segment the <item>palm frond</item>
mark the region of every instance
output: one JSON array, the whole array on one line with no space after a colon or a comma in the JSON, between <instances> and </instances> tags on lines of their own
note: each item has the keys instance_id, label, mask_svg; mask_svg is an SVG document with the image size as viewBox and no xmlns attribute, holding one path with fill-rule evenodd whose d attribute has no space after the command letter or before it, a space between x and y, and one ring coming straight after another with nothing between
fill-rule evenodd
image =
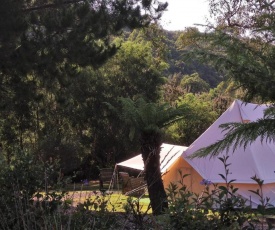
<instances>
[{"instance_id":1,"label":"palm frond","mask_svg":"<svg viewBox=\"0 0 275 230\"><path fill-rule=\"evenodd\" d=\"M259 137L260 137L261 142L271 142L275 140L275 119L268 119L264 118L262 119L258 119L257 121L249 123L229 123L220 125L221 128L223 128L223 132L227 131L224 138L209 146L201 149L192 154L190 158L211 156L211 157L216 156L220 153L225 150L227 153L232 147L234 152L239 146L243 146L245 149Z\"/></svg>"}]
</instances>

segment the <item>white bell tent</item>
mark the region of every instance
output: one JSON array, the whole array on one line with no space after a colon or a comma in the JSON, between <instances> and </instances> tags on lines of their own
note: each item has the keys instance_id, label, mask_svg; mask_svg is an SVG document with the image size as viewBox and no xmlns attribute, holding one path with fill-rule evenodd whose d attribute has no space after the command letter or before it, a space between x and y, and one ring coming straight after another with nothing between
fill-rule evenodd
<instances>
[{"instance_id":1,"label":"white bell tent","mask_svg":"<svg viewBox=\"0 0 275 230\"><path fill-rule=\"evenodd\" d=\"M250 144L245 148L242 146L237 147L233 153L233 147L229 148L229 151L223 151L216 157L210 157L189 159L188 156L200 149L216 142L224 137L225 133L219 126L226 123L233 122L243 122L241 123L253 122L260 118L263 118L264 110L269 106L246 103L236 99L229 108L196 140L192 143L182 156L201 176L201 177L214 183L225 183L220 174L226 175L223 163L217 158L224 156L229 156L227 164L230 164L228 179L231 180L236 180L232 183L239 189L238 193L250 201L253 207L257 206L260 202L258 196L248 190L255 190L259 189L257 183L250 178L254 176L264 181L263 190L263 195L270 198L270 203L275 206L275 146L274 142L261 141L260 138Z\"/></svg>"}]
</instances>

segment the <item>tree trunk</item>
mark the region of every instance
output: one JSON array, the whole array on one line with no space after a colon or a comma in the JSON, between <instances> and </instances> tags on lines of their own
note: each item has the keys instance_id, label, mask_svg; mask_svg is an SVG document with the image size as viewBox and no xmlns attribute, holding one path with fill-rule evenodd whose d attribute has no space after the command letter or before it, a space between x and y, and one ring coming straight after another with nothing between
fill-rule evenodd
<instances>
[{"instance_id":1,"label":"tree trunk","mask_svg":"<svg viewBox=\"0 0 275 230\"><path fill-rule=\"evenodd\" d=\"M144 166L145 172L145 178L147 182L148 190L152 208L154 215L158 215L163 213L168 206L167 197L161 176L160 165L160 161L161 139L160 134L152 136L143 134L141 141L141 150L144 163L145 167Z\"/></svg>"}]
</instances>

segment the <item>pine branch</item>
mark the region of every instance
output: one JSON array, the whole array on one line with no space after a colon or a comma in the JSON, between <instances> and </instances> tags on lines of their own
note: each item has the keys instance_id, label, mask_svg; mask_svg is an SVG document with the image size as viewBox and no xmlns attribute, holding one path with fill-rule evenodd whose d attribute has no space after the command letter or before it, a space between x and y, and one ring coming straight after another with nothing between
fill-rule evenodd
<instances>
[{"instance_id":1,"label":"pine branch","mask_svg":"<svg viewBox=\"0 0 275 230\"><path fill-rule=\"evenodd\" d=\"M34 11L47 9L52 8L57 8L61 6L59 5L66 5L82 2L84 2L84 0L68 0L66 1L65 1L61 3L53 3L47 4L36 6L31 7L23 9L22 11L25 12L29 12Z\"/></svg>"}]
</instances>

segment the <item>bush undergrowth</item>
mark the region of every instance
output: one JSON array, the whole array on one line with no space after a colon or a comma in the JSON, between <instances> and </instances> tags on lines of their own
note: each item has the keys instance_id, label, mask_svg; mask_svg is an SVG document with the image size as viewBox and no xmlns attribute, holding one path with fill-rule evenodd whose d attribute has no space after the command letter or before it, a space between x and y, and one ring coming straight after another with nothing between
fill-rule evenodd
<instances>
[{"instance_id":1,"label":"bush undergrowth","mask_svg":"<svg viewBox=\"0 0 275 230\"><path fill-rule=\"evenodd\" d=\"M150 205L145 207L139 198L129 198L123 212L116 211L121 202L114 202L111 198L112 194L93 192L87 198L76 205L64 188L69 181L62 178L57 161L44 162L27 153L17 152L9 163L0 158L0 229L6 230L53 229L136 229L144 230L149 229L175 229L202 230L207 229L212 230L228 229L232 230L237 229L249 230L256 229L273 229L272 221L262 221L267 217L275 213L269 202L270 198L263 196L263 181L255 176L251 177L258 185L258 190L250 191L259 197L260 204L256 210L252 210L248 201L238 195L238 190L234 185L234 180L228 180L230 164L227 163L228 157L218 158L223 162L225 174L219 174L224 181L223 185L214 184L206 180L201 181L205 187L201 194L196 194L189 191L184 182L188 175L181 174L181 180L177 183L171 183L167 191L169 207L163 215L155 216L151 214Z\"/></svg>"}]
</instances>

